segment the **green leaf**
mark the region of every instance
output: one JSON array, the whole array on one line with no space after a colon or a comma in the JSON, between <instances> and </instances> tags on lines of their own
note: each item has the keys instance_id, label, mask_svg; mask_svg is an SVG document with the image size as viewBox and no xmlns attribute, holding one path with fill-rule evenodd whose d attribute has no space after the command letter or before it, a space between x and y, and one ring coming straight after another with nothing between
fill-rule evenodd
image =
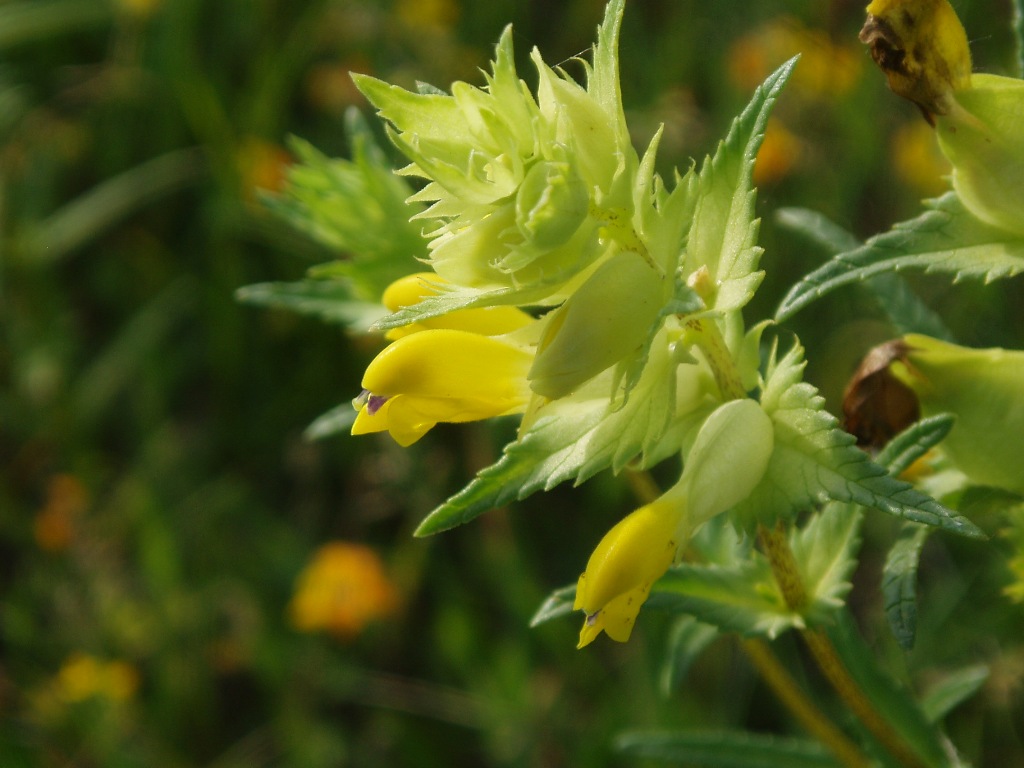
<instances>
[{"instance_id":1,"label":"green leaf","mask_svg":"<svg viewBox=\"0 0 1024 768\"><path fill-rule=\"evenodd\" d=\"M1015 76L1019 78L1024 78L1024 0L1014 0L1012 7L1013 15L1012 27L1013 26L1016 47L1016 71Z\"/></svg>"},{"instance_id":2,"label":"green leaf","mask_svg":"<svg viewBox=\"0 0 1024 768\"><path fill-rule=\"evenodd\" d=\"M412 217L423 209L423 205L407 202L414 191L393 169L385 154L375 142L369 127L358 111L352 108L346 114L346 124L352 155L352 160L327 158L308 143L293 137L288 144L300 161L289 169L286 186L280 194L265 196L266 205L295 228L334 252L351 254L351 261L333 264L334 271L342 273L351 281L356 297L368 301L377 300L391 282L420 269L417 260L427 257L426 241Z\"/></svg>"},{"instance_id":3,"label":"green leaf","mask_svg":"<svg viewBox=\"0 0 1024 768\"><path fill-rule=\"evenodd\" d=\"M693 617L684 615L677 618L670 629L667 649L661 669L660 678L660 687L662 694L667 697L677 688L696 659L719 635L717 628L700 622Z\"/></svg>"},{"instance_id":4,"label":"green leaf","mask_svg":"<svg viewBox=\"0 0 1024 768\"><path fill-rule=\"evenodd\" d=\"M792 532L790 545L801 573L809 604L803 613L813 622L822 623L838 608L843 606L847 595L852 587L851 577L857 565L856 551L860 542L859 533L862 514L858 507L846 504L830 504L820 513L815 515L803 528Z\"/></svg>"},{"instance_id":5,"label":"green leaf","mask_svg":"<svg viewBox=\"0 0 1024 768\"><path fill-rule=\"evenodd\" d=\"M941 733L927 721L921 710L910 694L879 668L875 652L865 644L848 612L837 613L838 621L826 630L844 665L878 712L930 766L951 766L951 760L945 749L945 740Z\"/></svg>"},{"instance_id":6,"label":"green leaf","mask_svg":"<svg viewBox=\"0 0 1024 768\"><path fill-rule=\"evenodd\" d=\"M530 621L529 626L534 627L553 619L570 615L573 611L576 591L576 583L558 589L551 593L538 609Z\"/></svg>"},{"instance_id":7,"label":"green leaf","mask_svg":"<svg viewBox=\"0 0 1024 768\"><path fill-rule=\"evenodd\" d=\"M382 305L354 299L351 285L348 281L334 280L302 280L288 283L279 282L250 285L237 290L234 297L240 302L259 306L281 308L302 314L315 316L325 321L338 324L361 331L368 331L375 321L387 313Z\"/></svg>"},{"instance_id":8,"label":"green leaf","mask_svg":"<svg viewBox=\"0 0 1024 768\"><path fill-rule=\"evenodd\" d=\"M898 333L903 334L915 332L946 340L952 341L952 334L940 317L913 292L901 276L893 274L879 274L865 280L865 286L887 316ZM797 208L783 208L775 214L780 224L804 236L825 250L830 257L860 248L862 244L856 237L821 214L807 209Z\"/></svg>"},{"instance_id":9,"label":"green leaf","mask_svg":"<svg viewBox=\"0 0 1024 768\"><path fill-rule=\"evenodd\" d=\"M59 209L30 231L21 245L34 260L49 264L57 262L136 211L198 180L205 174L206 164L201 151L194 147L170 152L144 162L133 168L103 181Z\"/></svg>"},{"instance_id":10,"label":"green leaf","mask_svg":"<svg viewBox=\"0 0 1024 768\"><path fill-rule=\"evenodd\" d=\"M916 581L921 549L931 529L916 523L905 523L898 538L889 551L883 568L882 589L885 613L891 630L901 648L910 651L915 642L917 619Z\"/></svg>"},{"instance_id":11,"label":"green leaf","mask_svg":"<svg viewBox=\"0 0 1024 768\"><path fill-rule=\"evenodd\" d=\"M693 766L707 766L711 768L835 768L839 765L827 750L817 742L759 734L743 731L696 731L684 732L662 731L635 731L621 734L615 741L616 749L632 756L649 758Z\"/></svg>"},{"instance_id":12,"label":"green leaf","mask_svg":"<svg viewBox=\"0 0 1024 768\"><path fill-rule=\"evenodd\" d=\"M87 28L105 25L113 21L115 14L115 4L98 0L37 0L28 2L7 2L0 6L0 51L19 45L37 43L47 38L75 33Z\"/></svg>"},{"instance_id":13,"label":"green leaf","mask_svg":"<svg viewBox=\"0 0 1024 768\"><path fill-rule=\"evenodd\" d=\"M914 643L917 617L916 582L920 551L931 529L916 523L907 522L903 527L899 537L888 553L883 569L882 592L887 620L899 645L905 650L911 649ZM876 458L878 464L887 468L892 475L899 475L945 437L953 426L955 418L947 413L921 420L899 434L889 442Z\"/></svg>"},{"instance_id":14,"label":"green leaf","mask_svg":"<svg viewBox=\"0 0 1024 768\"><path fill-rule=\"evenodd\" d=\"M687 244L683 272L688 275L705 265L719 287L713 307L722 311L740 308L750 300L764 275L756 269L762 249L756 245L759 221L754 215L755 191L752 186L752 171L770 113L796 62L795 58L782 65L757 89L745 110L733 123L727 137L719 146L713 158L705 160L696 184L697 202Z\"/></svg>"},{"instance_id":15,"label":"green leaf","mask_svg":"<svg viewBox=\"0 0 1024 768\"><path fill-rule=\"evenodd\" d=\"M356 419L357 412L351 403L343 403L318 417L304 430L304 437L309 440L319 440L338 433L348 431Z\"/></svg>"},{"instance_id":16,"label":"green leaf","mask_svg":"<svg viewBox=\"0 0 1024 768\"><path fill-rule=\"evenodd\" d=\"M855 439L840 429L837 420L824 409L824 401L813 386L802 381L804 363L802 350L797 343L782 360L770 359L761 398L762 405L774 422L775 448L762 481L747 500L735 508L737 518L751 528L759 524L771 526L778 520L829 501L850 502L877 509L900 518L923 523L966 536L983 538L984 534L970 521L905 483L891 476L854 445Z\"/></svg>"},{"instance_id":17,"label":"green leaf","mask_svg":"<svg viewBox=\"0 0 1024 768\"><path fill-rule=\"evenodd\" d=\"M990 677L990 670L988 666L980 664L959 670L948 675L929 688L922 699L921 706L929 722L936 723L942 719L957 706L975 694Z\"/></svg>"},{"instance_id":18,"label":"green leaf","mask_svg":"<svg viewBox=\"0 0 1024 768\"><path fill-rule=\"evenodd\" d=\"M646 608L690 615L723 631L745 634L761 634L774 638L789 628L803 626L803 619L799 614L789 609L779 590L766 559L755 552L747 561L729 567L683 564L670 569L652 588Z\"/></svg>"},{"instance_id":19,"label":"green leaf","mask_svg":"<svg viewBox=\"0 0 1024 768\"><path fill-rule=\"evenodd\" d=\"M925 202L928 210L918 218L895 225L889 232L873 237L862 246L839 255L798 282L785 297L776 313L776 321L785 320L810 303L841 286L863 280L873 275L905 269L914 269L951 274L955 282L968 278L979 278L987 282L1024 273L1024 240L978 220L963 207L955 193L950 192L937 199Z\"/></svg>"},{"instance_id":20,"label":"green leaf","mask_svg":"<svg viewBox=\"0 0 1024 768\"><path fill-rule=\"evenodd\" d=\"M953 427L957 417L951 414L938 414L918 421L894 437L875 458L876 463L884 467L893 475L898 475L904 472L917 460L922 457L945 438Z\"/></svg>"}]
</instances>

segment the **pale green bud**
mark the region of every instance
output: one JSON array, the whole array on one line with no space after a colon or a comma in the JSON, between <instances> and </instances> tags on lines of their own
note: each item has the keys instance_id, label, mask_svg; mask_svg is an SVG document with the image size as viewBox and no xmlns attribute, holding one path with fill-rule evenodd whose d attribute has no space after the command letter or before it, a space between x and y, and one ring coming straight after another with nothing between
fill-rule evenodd
<instances>
[{"instance_id":1,"label":"pale green bud","mask_svg":"<svg viewBox=\"0 0 1024 768\"><path fill-rule=\"evenodd\" d=\"M542 249L550 249L564 244L576 231L588 214L589 196L586 184L570 163L563 161L542 161L535 164L527 173L516 194L516 223L520 232L530 245Z\"/></svg>"},{"instance_id":2,"label":"pale green bud","mask_svg":"<svg viewBox=\"0 0 1024 768\"><path fill-rule=\"evenodd\" d=\"M1017 235L1024 235L1024 129L1024 81L1016 79L985 74L974 74L971 79L971 87L954 92L948 114L938 117L936 127L940 147L953 166L952 180L955 191L966 208L982 221Z\"/></svg>"},{"instance_id":3,"label":"pale green bud","mask_svg":"<svg viewBox=\"0 0 1024 768\"><path fill-rule=\"evenodd\" d=\"M667 279L633 251L621 251L604 262L563 305L550 316L535 359L528 376L533 391L552 399L563 397L597 374L641 350L663 305Z\"/></svg>"},{"instance_id":4,"label":"pale green bud","mask_svg":"<svg viewBox=\"0 0 1024 768\"><path fill-rule=\"evenodd\" d=\"M695 527L744 500L761 481L774 447L774 430L772 422L759 403L751 399L741 399L727 402L718 408L706 419L689 451L678 487L681 494L688 499L691 515L689 523Z\"/></svg>"},{"instance_id":5,"label":"pale green bud","mask_svg":"<svg viewBox=\"0 0 1024 768\"><path fill-rule=\"evenodd\" d=\"M1001 349L971 349L921 335L912 334L904 337L905 353L891 365L892 372L918 395L923 415L952 412L957 422L941 445L952 462L974 482L1024 493L1024 352Z\"/></svg>"}]
</instances>

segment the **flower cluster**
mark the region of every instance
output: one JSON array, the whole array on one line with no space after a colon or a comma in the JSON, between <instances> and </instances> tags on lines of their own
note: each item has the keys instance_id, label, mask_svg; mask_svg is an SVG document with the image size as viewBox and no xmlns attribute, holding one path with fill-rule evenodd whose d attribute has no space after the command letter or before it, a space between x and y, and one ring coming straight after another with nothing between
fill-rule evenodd
<instances>
[{"instance_id":1,"label":"flower cluster","mask_svg":"<svg viewBox=\"0 0 1024 768\"><path fill-rule=\"evenodd\" d=\"M750 529L772 524L829 499L853 501L973 534L971 524L893 479L850 444L813 389L802 382L802 351L797 344L782 360L773 349L762 373L760 343L766 322L748 329L740 313L761 283L752 180L754 164L774 101L795 64L790 60L765 80L713 156L667 185L654 170L660 131L641 156L630 143L619 88L617 46L624 0L611 0L582 85L532 52L539 85L532 92L515 70L511 30L504 31L483 89L457 81L449 93L424 85L416 94L364 75L354 79L387 123L390 137L410 162L399 173L425 182L410 198L414 221L426 222L429 271L402 277L388 288L382 301L391 314L377 323L391 342L366 368L352 433L388 432L401 445L411 445L437 424L521 414L519 433L499 461L425 519L420 534L456 526L495 506L566 480L582 482L600 470L649 467L675 455L681 460L682 472L670 490L622 520L600 541L576 587L575 607L585 613L580 647L602 632L625 641L652 586L674 564L697 528L731 508L735 522Z\"/></svg>"}]
</instances>

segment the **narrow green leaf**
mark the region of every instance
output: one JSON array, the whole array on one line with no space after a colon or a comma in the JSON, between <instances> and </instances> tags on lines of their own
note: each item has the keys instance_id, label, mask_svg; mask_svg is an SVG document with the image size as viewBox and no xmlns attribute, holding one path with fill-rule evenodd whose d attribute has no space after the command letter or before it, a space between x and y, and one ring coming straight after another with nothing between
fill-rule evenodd
<instances>
[{"instance_id":1,"label":"narrow green leaf","mask_svg":"<svg viewBox=\"0 0 1024 768\"><path fill-rule=\"evenodd\" d=\"M55 263L131 214L186 185L197 181L205 172L205 161L200 150L190 148L171 152L150 160L102 182L56 211L29 233L22 244L27 255L35 261L47 264Z\"/></svg>"},{"instance_id":2,"label":"narrow green leaf","mask_svg":"<svg viewBox=\"0 0 1024 768\"><path fill-rule=\"evenodd\" d=\"M898 538L889 551L884 565L881 585L886 616L891 630L901 648L911 650L915 642L917 619L916 581L921 550L931 529L916 523L905 523L902 528Z\"/></svg>"},{"instance_id":3,"label":"narrow green leaf","mask_svg":"<svg viewBox=\"0 0 1024 768\"><path fill-rule=\"evenodd\" d=\"M572 584L558 589L551 593L538 609L530 621L529 626L534 627L553 619L570 615L573 611L576 591L576 585Z\"/></svg>"},{"instance_id":4,"label":"narrow green leaf","mask_svg":"<svg viewBox=\"0 0 1024 768\"><path fill-rule=\"evenodd\" d=\"M1019 78L1024 78L1024 0L1014 0L1012 7L1012 26L1013 26L1016 45L1016 69L1015 76Z\"/></svg>"},{"instance_id":5,"label":"narrow green leaf","mask_svg":"<svg viewBox=\"0 0 1024 768\"><path fill-rule=\"evenodd\" d=\"M918 421L893 438L876 457L875 462L884 467L893 475L900 475L905 471L917 460L942 441L953 427L956 417L951 414L938 414Z\"/></svg>"},{"instance_id":6,"label":"narrow green leaf","mask_svg":"<svg viewBox=\"0 0 1024 768\"><path fill-rule=\"evenodd\" d=\"M871 238L863 246L839 255L798 282L785 297L776 313L776 320L783 321L807 305L839 287L882 273L911 269L950 274L955 282L968 278L982 279L987 282L1024 273L1024 239L983 223L967 211L952 191L937 199L926 202L927 211L915 219L895 225L890 231Z\"/></svg>"},{"instance_id":7,"label":"narrow green leaf","mask_svg":"<svg viewBox=\"0 0 1024 768\"><path fill-rule=\"evenodd\" d=\"M255 284L238 289L234 297L240 302L259 306L281 308L302 314L314 316L331 323L335 323L360 331L368 331L376 320L386 314L386 309L381 305L357 300L353 298L351 287L347 281L333 280L302 280L288 283L279 282Z\"/></svg>"},{"instance_id":8,"label":"narrow green leaf","mask_svg":"<svg viewBox=\"0 0 1024 768\"><path fill-rule=\"evenodd\" d=\"M953 336L940 317L913 292L901 276L892 274L879 274L865 280L865 286L887 316L898 333L903 334L915 332L951 341ZM822 248L830 257L859 248L862 244L854 235L817 212L801 208L783 208L776 213L776 218L781 225L804 236Z\"/></svg>"},{"instance_id":9,"label":"narrow green leaf","mask_svg":"<svg viewBox=\"0 0 1024 768\"><path fill-rule=\"evenodd\" d=\"M318 417L304 430L304 437L309 440L319 440L350 429L356 418L357 412L351 403L343 403Z\"/></svg>"},{"instance_id":10,"label":"narrow green leaf","mask_svg":"<svg viewBox=\"0 0 1024 768\"><path fill-rule=\"evenodd\" d=\"M988 666L980 664L959 670L948 675L931 687L922 698L921 706L929 722L936 723L942 719L957 706L975 694L990 677L990 670Z\"/></svg>"},{"instance_id":11,"label":"narrow green leaf","mask_svg":"<svg viewBox=\"0 0 1024 768\"><path fill-rule=\"evenodd\" d=\"M899 537L888 553L883 569L882 592L887 620L899 645L905 650L911 649L914 643L917 617L916 584L920 552L931 529L916 523L907 522L903 527ZM955 418L948 414L941 414L919 421L892 439L876 457L876 463L887 468L892 475L899 475L945 437L953 426Z\"/></svg>"},{"instance_id":12,"label":"narrow green leaf","mask_svg":"<svg viewBox=\"0 0 1024 768\"><path fill-rule=\"evenodd\" d=\"M770 113L796 62L795 58L782 65L759 86L745 109L735 121L713 157L705 160L697 181L697 200L686 248L684 273L688 274L705 265L719 287L713 307L721 311L738 309L749 301L764 275L756 269L762 249L756 245L759 221L754 214L755 191L752 186L752 171Z\"/></svg>"},{"instance_id":13,"label":"narrow green leaf","mask_svg":"<svg viewBox=\"0 0 1024 768\"><path fill-rule=\"evenodd\" d=\"M911 695L880 669L874 652L865 644L847 611L837 614L838 621L826 630L845 666L879 713L929 765L935 768L951 766L950 758L945 749L943 736L927 719Z\"/></svg>"},{"instance_id":14,"label":"narrow green leaf","mask_svg":"<svg viewBox=\"0 0 1024 768\"><path fill-rule=\"evenodd\" d=\"M35 43L51 37L78 32L84 29L102 26L111 22L116 14L114 3L101 0L36 0L24 2L6 2L0 6L0 51L16 46Z\"/></svg>"},{"instance_id":15,"label":"narrow green leaf","mask_svg":"<svg viewBox=\"0 0 1024 768\"><path fill-rule=\"evenodd\" d=\"M666 697L670 696L682 682L691 666L702 653L719 635L719 631L713 626L700 622L693 617L684 615L677 618L670 629L666 651L659 676L661 693Z\"/></svg>"},{"instance_id":16,"label":"narrow green leaf","mask_svg":"<svg viewBox=\"0 0 1024 768\"><path fill-rule=\"evenodd\" d=\"M649 758L691 766L706 766L710 768L835 768L839 765L827 750L816 742L758 734L745 731L697 731L683 732L661 731L635 731L621 734L615 740L616 749L628 755Z\"/></svg>"}]
</instances>

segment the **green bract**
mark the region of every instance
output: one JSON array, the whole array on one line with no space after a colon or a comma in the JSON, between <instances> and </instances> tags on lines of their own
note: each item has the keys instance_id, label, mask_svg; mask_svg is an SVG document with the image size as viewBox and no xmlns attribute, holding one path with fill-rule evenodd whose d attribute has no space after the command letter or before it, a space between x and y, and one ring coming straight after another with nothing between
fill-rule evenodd
<instances>
[{"instance_id":1,"label":"green bract","mask_svg":"<svg viewBox=\"0 0 1024 768\"><path fill-rule=\"evenodd\" d=\"M597 232L609 210L628 217L632 208L632 185L638 162L626 128L619 95L616 46L622 3L611 7L596 48L594 69L585 63L586 88L546 65L535 50L531 56L540 78L535 96L519 78L514 65L511 27L502 33L485 89L455 82L450 95L434 92L415 94L367 76L354 76L358 86L391 125L391 138L412 162L401 173L428 179L428 184L412 198L431 205L420 217L435 221L430 233L430 263L437 273L457 286L475 289L505 289L532 295L532 301L558 302L560 287L601 254Z\"/></svg>"},{"instance_id":2,"label":"green bract","mask_svg":"<svg viewBox=\"0 0 1024 768\"><path fill-rule=\"evenodd\" d=\"M953 462L974 482L1024 493L1024 399L1024 352L1001 349L972 349L911 333L903 339L906 346L905 356L892 364L892 371L918 395L924 414L952 413L957 417L954 426L941 445Z\"/></svg>"},{"instance_id":3,"label":"green bract","mask_svg":"<svg viewBox=\"0 0 1024 768\"><path fill-rule=\"evenodd\" d=\"M985 74L974 74L970 88L955 92L949 113L937 120L936 127L940 148L953 165L952 184L960 199L968 210L983 221L1018 235L1024 235L1024 132L1020 129L1024 121L1024 80Z\"/></svg>"}]
</instances>

